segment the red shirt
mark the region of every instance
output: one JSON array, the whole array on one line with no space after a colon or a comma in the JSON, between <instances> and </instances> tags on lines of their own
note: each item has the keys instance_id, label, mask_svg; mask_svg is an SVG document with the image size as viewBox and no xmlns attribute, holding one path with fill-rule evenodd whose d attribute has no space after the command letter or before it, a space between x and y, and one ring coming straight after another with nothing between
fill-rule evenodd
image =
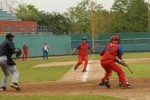
<instances>
[{"instance_id":1,"label":"red shirt","mask_svg":"<svg viewBox=\"0 0 150 100\"><path fill-rule=\"evenodd\" d=\"M88 49L90 49L90 47L88 43L83 44L82 42L81 44L79 44L76 48L79 50L78 55L81 56L87 56L88 54Z\"/></svg>"},{"instance_id":2,"label":"red shirt","mask_svg":"<svg viewBox=\"0 0 150 100\"><path fill-rule=\"evenodd\" d=\"M120 46L117 44L110 43L108 44L107 44L103 52L102 51L102 56L101 60L105 60L110 59L114 60L116 57L116 56L121 57L123 53Z\"/></svg>"},{"instance_id":3,"label":"red shirt","mask_svg":"<svg viewBox=\"0 0 150 100\"><path fill-rule=\"evenodd\" d=\"M23 48L23 53L28 53L28 49L27 45L24 45Z\"/></svg>"}]
</instances>

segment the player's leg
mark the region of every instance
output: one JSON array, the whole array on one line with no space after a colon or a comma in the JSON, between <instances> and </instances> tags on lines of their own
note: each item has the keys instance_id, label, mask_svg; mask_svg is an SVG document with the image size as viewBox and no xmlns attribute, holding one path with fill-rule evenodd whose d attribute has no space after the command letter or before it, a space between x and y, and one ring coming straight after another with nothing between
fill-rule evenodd
<instances>
[{"instance_id":1,"label":"player's leg","mask_svg":"<svg viewBox=\"0 0 150 100\"><path fill-rule=\"evenodd\" d=\"M78 56L78 61L74 69L75 70L76 70L78 66L82 64L83 60L83 57L82 56Z\"/></svg>"},{"instance_id":2,"label":"player's leg","mask_svg":"<svg viewBox=\"0 0 150 100\"><path fill-rule=\"evenodd\" d=\"M48 51L46 51L46 59L48 59Z\"/></svg>"},{"instance_id":3,"label":"player's leg","mask_svg":"<svg viewBox=\"0 0 150 100\"><path fill-rule=\"evenodd\" d=\"M6 89L8 79L10 74L6 66L7 66L6 63L7 59L6 56L2 56L4 57L0 57L0 66L2 70L2 71L4 74L4 76L3 76L0 90L5 91Z\"/></svg>"},{"instance_id":4,"label":"player's leg","mask_svg":"<svg viewBox=\"0 0 150 100\"><path fill-rule=\"evenodd\" d=\"M8 66L9 70L12 74L13 75L11 87L15 88L16 90L20 90L20 87L18 85L19 73L15 65L13 66Z\"/></svg>"},{"instance_id":5,"label":"player's leg","mask_svg":"<svg viewBox=\"0 0 150 100\"><path fill-rule=\"evenodd\" d=\"M86 72L86 70L88 63L88 56L84 56L83 59L85 61L84 66L84 68L82 72Z\"/></svg>"},{"instance_id":6,"label":"player's leg","mask_svg":"<svg viewBox=\"0 0 150 100\"><path fill-rule=\"evenodd\" d=\"M124 73L120 66L113 61L112 61L110 65L109 66L110 68L118 74L119 78L119 79L123 84L124 87L127 87L128 85L128 83Z\"/></svg>"},{"instance_id":7,"label":"player's leg","mask_svg":"<svg viewBox=\"0 0 150 100\"><path fill-rule=\"evenodd\" d=\"M1 65L1 68L4 74L3 79L2 77L1 89L0 90L5 91L7 86L7 82L10 74L6 66L7 65Z\"/></svg>"},{"instance_id":8,"label":"player's leg","mask_svg":"<svg viewBox=\"0 0 150 100\"><path fill-rule=\"evenodd\" d=\"M26 52L25 57L26 61L27 60L28 54Z\"/></svg>"},{"instance_id":9,"label":"player's leg","mask_svg":"<svg viewBox=\"0 0 150 100\"><path fill-rule=\"evenodd\" d=\"M110 88L109 78L112 72L113 71L109 68L108 64L110 63L106 61L101 61L101 65L104 69L105 70L105 74L103 78L101 80L98 85L100 86L105 85L106 85L107 88Z\"/></svg>"}]
</instances>

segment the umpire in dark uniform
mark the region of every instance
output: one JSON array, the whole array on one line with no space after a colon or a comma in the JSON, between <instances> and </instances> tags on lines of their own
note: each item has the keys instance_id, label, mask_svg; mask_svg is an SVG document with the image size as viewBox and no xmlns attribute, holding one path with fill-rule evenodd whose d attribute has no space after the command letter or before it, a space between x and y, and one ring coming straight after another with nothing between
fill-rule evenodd
<instances>
[{"instance_id":1,"label":"umpire in dark uniform","mask_svg":"<svg viewBox=\"0 0 150 100\"><path fill-rule=\"evenodd\" d=\"M12 59L12 55L17 53L18 52L20 51L17 49L15 49L15 44L14 46L13 39L14 35L10 34L7 34L6 36L6 40L3 41L0 45L0 66L4 74L2 81L0 90L3 91L5 91L7 86L7 81L10 74L11 73L13 75L12 80L12 84L10 86L15 89L18 90L20 90L20 88L18 84L19 73L16 67L16 65L14 61Z\"/></svg>"}]
</instances>

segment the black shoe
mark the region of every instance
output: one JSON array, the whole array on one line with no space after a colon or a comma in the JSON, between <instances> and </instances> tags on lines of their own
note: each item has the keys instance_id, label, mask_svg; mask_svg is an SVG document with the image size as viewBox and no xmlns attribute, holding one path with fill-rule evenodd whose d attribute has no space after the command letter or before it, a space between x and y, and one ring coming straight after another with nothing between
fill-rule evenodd
<instances>
[{"instance_id":1,"label":"black shoe","mask_svg":"<svg viewBox=\"0 0 150 100\"><path fill-rule=\"evenodd\" d=\"M78 67L74 67L74 70L78 69L76 68Z\"/></svg>"},{"instance_id":2,"label":"black shoe","mask_svg":"<svg viewBox=\"0 0 150 100\"><path fill-rule=\"evenodd\" d=\"M4 86L0 87L0 91L6 91L6 87L2 87Z\"/></svg>"},{"instance_id":3,"label":"black shoe","mask_svg":"<svg viewBox=\"0 0 150 100\"><path fill-rule=\"evenodd\" d=\"M110 84L109 80L105 80L104 82L107 88L110 88Z\"/></svg>"},{"instance_id":4,"label":"black shoe","mask_svg":"<svg viewBox=\"0 0 150 100\"><path fill-rule=\"evenodd\" d=\"M106 84L104 82L100 82L99 81L98 86L104 86Z\"/></svg>"},{"instance_id":5,"label":"black shoe","mask_svg":"<svg viewBox=\"0 0 150 100\"><path fill-rule=\"evenodd\" d=\"M121 87L123 87L123 83L121 82L119 82L118 86Z\"/></svg>"},{"instance_id":6,"label":"black shoe","mask_svg":"<svg viewBox=\"0 0 150 100\"><path fill-rule=\"evenodd\" d=\"M20 91L21 90L17 83L12 83L10 86L18 91Z\"/></svg>"},{"instance_id":7,"label":"black shoe","mask_svg":"<svg viewBox=\"0 0 150 100\"><path fill-rule=\"evenodd\" d=\"M86 68L85 70L84 68L82 72L86 72Z\"/></svg>"}]
</instances>

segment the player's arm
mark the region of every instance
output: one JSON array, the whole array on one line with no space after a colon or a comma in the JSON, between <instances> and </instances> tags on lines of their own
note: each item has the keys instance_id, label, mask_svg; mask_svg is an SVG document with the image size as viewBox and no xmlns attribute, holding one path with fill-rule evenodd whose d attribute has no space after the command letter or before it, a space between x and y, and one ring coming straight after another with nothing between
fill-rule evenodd
<instances>
[{"instance_id":1,"label":"player's arm","mask_svg":"<svg viewBox=\"0 0 150 100\"><path fill-rule=\"evenodd\" d=\"M121 46L119 44L118 53L117 57L122 60L123 51Z\"/></svg>"},{"instance_id":2,"label":"player's arm","mask_svg":"<svg viewBox=\"0 0 150 100\"><path fill-rule=\"evenodd\" d=\"M15 48L15 47L14 43L10 42L7 43L7 44L10 51L14 54L18 52L19 52L19 50Z\"/></svg>"},{"instance_id":3,"label":"player's arm","mask_svg":"<svg viewBox=\"0 0 150 100\"><path fill-rule=\"evenodd\" d=\"M128 66L127 65L123 59L122 60L123 51L120 45L119 46L118 53L117 57L119 58L115 58L115 62L116 62L124 66Z\"/></svg>"},{"instance_id":4,"label":"player's arm","mask_svg":"<svg viewBox=\"0 0 150 100\"><path fill-rule=\"evenodd\" d=\"M80 45L77 46L77 47L72 50L70 54L73 54L76 50L80 48Z\"/></svg>"},{"instance_id":5,"label":"player's arm","mask_svg":"<svg viewBox=\"0 0 150 100\"><path fill-rule=\"evenodd\" d=\"M95 50L100 44L101 43L97 43L94 47L91 48L89 47L90 50Z\"/></svg>"}]
</instances>

